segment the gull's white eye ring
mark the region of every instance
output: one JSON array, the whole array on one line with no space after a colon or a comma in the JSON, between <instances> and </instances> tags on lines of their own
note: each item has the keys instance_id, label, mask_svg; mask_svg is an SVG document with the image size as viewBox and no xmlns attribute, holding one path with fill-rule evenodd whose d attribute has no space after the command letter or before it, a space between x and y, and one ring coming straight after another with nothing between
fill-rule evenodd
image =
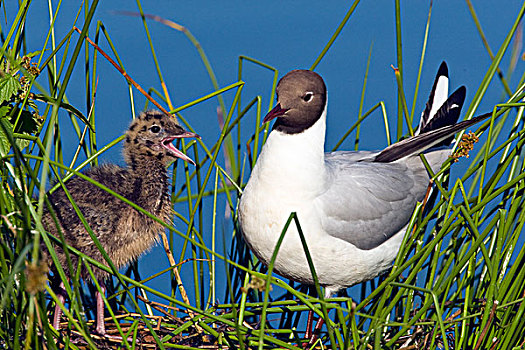
<instances>
[{"instance_id":1,"label":"gull's white eye ring","mask_svg":"<svg viewBox=\"0 0 525 350\"><path fill-rule=\"evenodd\" d=\"M306 102L310 102L312 99L314 94L311 92L306 92L304 96L301 98Z\"/></svg>"}]
</instances>

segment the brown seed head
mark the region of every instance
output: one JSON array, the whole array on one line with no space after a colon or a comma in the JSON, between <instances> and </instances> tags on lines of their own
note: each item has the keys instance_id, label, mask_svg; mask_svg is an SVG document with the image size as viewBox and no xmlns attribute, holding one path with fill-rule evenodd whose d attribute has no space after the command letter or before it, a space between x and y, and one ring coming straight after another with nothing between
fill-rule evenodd
<instances>
[{"instance_id":1,"label":"brown seed head","mask_svg":"<svg viewBox=\"0 0 525 350\"><path fill-rule=\"evenodd\" d=\"M469 156L469 152L474 148L474 144L478 142L480 140L479 139L475 133L471 132L464 134L461 139L456 150L453 155L450 156L453 158L454 162L457 162L460 157L464 157L468 158Z\"/></svg>"}]
</instances>

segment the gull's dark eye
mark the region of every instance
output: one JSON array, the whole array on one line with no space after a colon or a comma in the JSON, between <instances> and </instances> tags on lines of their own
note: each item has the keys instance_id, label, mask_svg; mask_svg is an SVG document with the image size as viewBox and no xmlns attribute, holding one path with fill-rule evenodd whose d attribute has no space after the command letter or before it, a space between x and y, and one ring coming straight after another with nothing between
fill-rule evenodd
<instances>
[{"instance_id":1,"label":"gull's dark eye","mask_svg":"<svg viewBox=\"0 0 525 350\"><path fill-rule=\"evenodd\" d=\"M150 127L150 131L154 133L156 133L160 132L160 128L161 129L159 126L155 125L154 125Z\"/></svg>"},{"instance_id":2,"label":"gull's dark eye","mask_svg":"<svg viewBox=\"0 0 525 350\"><path fill-rule=\"evenodd\" d=\"M302 98L305 102L309 102L311 101L313 97L313 93L311 92L307 92Z\"/></svg>"}]
</instances>

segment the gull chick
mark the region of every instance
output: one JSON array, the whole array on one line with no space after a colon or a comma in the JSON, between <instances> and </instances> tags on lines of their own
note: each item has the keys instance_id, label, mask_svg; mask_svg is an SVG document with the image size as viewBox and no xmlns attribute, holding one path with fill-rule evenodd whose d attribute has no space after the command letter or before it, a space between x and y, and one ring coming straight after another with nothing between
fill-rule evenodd
<instances>
[{"instance_id":1,"label":"gull chick","mask_svg":"<svg viewBox=\"0 0 525 350\"><path fill-rule=\"evenodd\" d=\"M84 175L100 183L134 203L165 222L170 222L172 217L172 208L170 199L167 166L177 158L193 163L189 157L173 146L172 142L176 139L199 136L185 130L175 122L174 117L155 111L147 111L132 122L126 134L123 152L127 167L108 164L85 171ZM89 226L116 267L120 268L137 258L154 244L158 236L165 228L160 224L99 187L79 177L74 177L64 184ZM58 239L62 233L66 244L107 266L106 261L88 233L63 189L59 188L48 196L52 209L45 208L43 218L43 226ZM96 292L96 332L105 335L104 314L104 305L101 293ZM64 252L60 244L53 244L60 264L69 278L76 276L74 271L69 271ZM104 282L110 275L103 270L93 267L94 274L104 294L105 290ZM61 311L57 303L52 324L55 329L59 328ZM65 296L64 286L62 282L57 293L63 304ZM69 253L73 269L77 268L78 258L74 253ZM85 267L81 266L80 276L85 280L91 279ZM52 264L47 248L43 245L44 257Z\"/></svg>"}]
</instances>

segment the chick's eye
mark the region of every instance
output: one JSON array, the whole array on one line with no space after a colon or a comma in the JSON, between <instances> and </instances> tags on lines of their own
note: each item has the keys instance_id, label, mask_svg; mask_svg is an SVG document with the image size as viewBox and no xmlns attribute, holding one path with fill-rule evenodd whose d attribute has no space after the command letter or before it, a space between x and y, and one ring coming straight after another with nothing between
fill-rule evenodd
<instances>
[{"instance_id":1,"label":"chick's eye","mask_svg":"<svg viewBox=\"0 0 525 350\"><path fill-rule=\"evenodd\" d=\"M160 132L160 128L161 129L159 126L155 125L154 124L151 128L150 126L150 131L154 133L156 133Z\"/></svg>"},{"instance_id":2,"label":"chick's eye","mask_svg":"<svg viewBox=\"0 0 525 350\"><path fill-rule=\"evenodd\" d=\"M309 102L311 101L313 97L313 93L312 92L308 92L302 97L305 102Z\"/></svg>"}]
</instances>

